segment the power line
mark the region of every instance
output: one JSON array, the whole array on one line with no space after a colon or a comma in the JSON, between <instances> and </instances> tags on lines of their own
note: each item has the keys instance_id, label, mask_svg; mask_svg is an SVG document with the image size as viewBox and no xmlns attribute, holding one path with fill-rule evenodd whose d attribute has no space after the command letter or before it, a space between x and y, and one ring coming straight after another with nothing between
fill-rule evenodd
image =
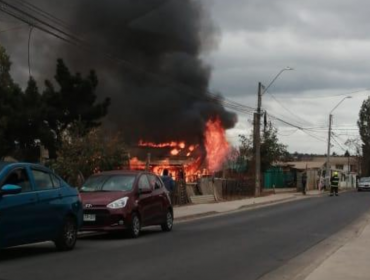
<instances>
[{"instance_id":1,"label":"power line","mask_svg":"<svg viewBox=\"0 0 370 280\"><path fill-rule=\"evenodd\" d=\"M305 133L311 137L316 139L317 140L324 142L326 142L326 140L316 135L309 131L308 131L303 127L292 124L280 118L273 116L271 114L268 116L276 120L285 124L296 128L300 130Z\"/></svg>"},{"instance_id":2,"label":"power line","mask_svg":"<svg viewBox=\"0 0 370 280\"><path fill-rule=\"evenodd\" d=\"M349 92L347 93L331 95L323 96L301 96L294 95L294 97L290 96L281 96L281 98L287 98L292 99L290 98L299 99L304 99L308 100L315 99L321 99L334 98L343 96L347 96L351 95L364 93L370 91L370 88L366 88L364 89L358 90Z\"/></svg>"},{"instance_id":3,"label":"power line","mask_svg":"<svg viewBox=\"0 0 370 280\"><path fill-rule=\"evenodd\" d=\"M280 102L272 93L268 92L267 92L279 105L294 117L299 119L304 122L302 124L306 123L307 124L311 124L311 123L298 116L295 114Z\"/></svg>"},{"instance_id":4,"label":"power line","mask_svg":"<svg viewBox=\"0 0 370 280\"><path fill-rule=\"evenodd\" d=\"M70 28L67 23L51 14L47 12L28 2L24 0L13 0L11 1L16 2L25 7L33 11L47 19L65 28Z\"/></svg>"}]
</instances>

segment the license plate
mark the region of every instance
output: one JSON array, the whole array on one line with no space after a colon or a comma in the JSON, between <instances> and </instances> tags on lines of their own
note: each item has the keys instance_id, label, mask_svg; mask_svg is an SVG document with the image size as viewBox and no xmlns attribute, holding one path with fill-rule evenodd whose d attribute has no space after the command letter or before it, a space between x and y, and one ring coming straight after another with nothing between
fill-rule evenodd
<instances>
[{"instance_id":1,"label":"license plate","mask_svg":"<svg viewBox=\"0 0 370 280\"><path fill-rule=\"evenodd\" d=\"M83 216L84 221L89 222L97 221L96 220L96 215L94 214L84 214L84 218Z\"/></svg>"}]
</instances>

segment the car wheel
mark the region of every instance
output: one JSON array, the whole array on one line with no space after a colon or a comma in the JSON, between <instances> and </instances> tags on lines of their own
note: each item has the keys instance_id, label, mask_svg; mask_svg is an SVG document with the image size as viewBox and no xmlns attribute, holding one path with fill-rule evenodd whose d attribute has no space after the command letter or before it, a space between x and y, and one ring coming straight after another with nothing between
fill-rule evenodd
<instances>
[{"instance_id":1,"label":"car wheel","mask_svg":"<svg viewBox=\"0 0 370 280\"><path fill-rule=\"evenodd\" d=\"M132 238L136 238L140 235L141 229L141 222L139 216L135 213L133 213L132 216L131 222L129 230L129 233Z\"/></svg>"},{"instance_id":2,"label":"car wheel","mask_svg":"<svg viewBox=\"0 0 370 280\"><path fill-rule=\"evenodd\" d=\"M169 209L166 214L166 222L162 224L161 223L161 227L163 231L168 232L172 230L173 228L173 215L171 211Z\"/></svg>"},{"instance_id":3,"label":"car wheel","mask_svg":"<svg viewBox=\"0 0 370 280\"><path fill-rule=\"evenodd\" d=\"M77 239L77 227L76 222L73 218L69 217L68 216L65 220L64 224L60 233L58 237L55 241L56 248L61 251L67 251L72 250L75 246Z\"/></svg>"},{"instance_id":4,"label":"car wheel","mask_svg":"<svg viewBox=\"0 0 370 280\"><path fill-rule=\"evenodd\" d=\"M360 192L361 192L361 189L358 188L357 191Z\"/></svg>"}]
</instances>

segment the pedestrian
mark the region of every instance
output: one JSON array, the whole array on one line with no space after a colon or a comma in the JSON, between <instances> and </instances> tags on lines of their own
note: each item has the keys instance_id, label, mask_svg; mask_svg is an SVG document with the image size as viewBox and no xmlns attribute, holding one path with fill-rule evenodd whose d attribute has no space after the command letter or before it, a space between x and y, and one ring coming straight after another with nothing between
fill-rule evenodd
<instances>
[{"instance_id":1,"label":"pedestrian","mask_svg":"<svg viewBox=\"0 0 370 280\"><path fill-rule=\"evenodd\" d=\"M339 179L338 172L334 172L333 175L330 180L330 186L331 184L330 192L330 196L336 195L334 196L339 196L338 192L339 184Z\"/></svg>"},{"instance_id":2,"label":"pedestrian","mask_svg":"<svg viewBox=\"0 0 370 280\"><path fill-rule=\"evenodd\" d=\"M302 194L305 195L306 195L306 191L307 177L307 173L305 172L304 171L301 178L302 188Z\"/></svg>"},{"instance_id":3,"label":"pedestrian","mask_svg":"<svg viewBox=\"0 0 370 280\"><path fill-rule=\"evenodd\" d=\"M175 185L174 181L170 175L168 169L164 169L161 178L167 190L171 193L174 191Z\"/></svg>"}]
</instances>

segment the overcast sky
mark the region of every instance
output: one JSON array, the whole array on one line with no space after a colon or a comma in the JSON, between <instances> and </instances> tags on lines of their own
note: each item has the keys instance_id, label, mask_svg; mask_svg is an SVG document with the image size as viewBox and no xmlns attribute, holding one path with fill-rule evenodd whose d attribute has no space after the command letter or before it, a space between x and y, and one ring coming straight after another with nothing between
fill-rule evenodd
<instances>
[{"instance_id":1,"label":"overcast sky","mask_svg":"<svg viewBox=\"0 0 370 280\"><path fill-rule=\"evenodd\" d=\"M300 127L310 128L310 135L295 128L272 119L273 124L278 128L280 141L287 145L290 152L317 153L326 154L329 112L348 94L353 99L346 99L334 112L334 132L339 143L333 142L333 151L343 154L344 141L358 137L357 122L359 109L362 103L369 95L370 81L369 77L370 67L368 56L370 48L370 18L368 14L370 3L365 0L277 0L273 1L259 0L198 0L203 2L219 31L219 44L217 48L203 55L205 60L213 67L211 90L222 93L226 98L251 107L256 107L258 82L268 85L281 70L287 66L294 68L294 71L284 71L263 97L263 109L273 116ZM26 65L25 57L17 55L17 50L26 51L24 43L28 30L0 33L0 42L7 47L15 65ZM238 144L238 134L250 134L252 127L252 116L239 113L239 121L236 127L228 131L228 139L234 144ZM2 14L0 18L0 25L7 28L18 24ZM58 57L52 45L57 43L50 41L46 51L52 57ZM9 37L18 39L19 44L6 44ZM21 80L20 72L27 73L27 68L18 67L18 76Z\"/></svg>"},{"instance_id":2,"label":"overcast sky","mask_svg":"<svg viewBox=\"0 0 370 280\"><path fill-rule=\"evenodd\" d=\"M284 71L263 97L263 108L270 114L301 127L316 128L309 133L315 136L310 136L303 132L273 120L274 125L279 128L279 137L291 152L326 153L329 113L344 96L349 95L353 97L344 101L333 113L333 123L337 140L342 146L334 142L333 150L341 154L346 147L343 143L349 138L358 137L357 120L361 104L369 95L369 91L361 91L370 87L370 65L369 61L370 39L370 18L368 14L370 3L364 0L279 0L275 1L253 0L203 0L209 5L212 16L221 31L219 48L205 58L213 65L212 89L221 91L228 98L243 104L256 107L258 82L268 85L277 74L286 66L293 67L295 71ZM252 117L239 115L239 122L236 128L227 132L231 141L236 142L238 134L251 132Z\"/></svg>"}]
</instances>

